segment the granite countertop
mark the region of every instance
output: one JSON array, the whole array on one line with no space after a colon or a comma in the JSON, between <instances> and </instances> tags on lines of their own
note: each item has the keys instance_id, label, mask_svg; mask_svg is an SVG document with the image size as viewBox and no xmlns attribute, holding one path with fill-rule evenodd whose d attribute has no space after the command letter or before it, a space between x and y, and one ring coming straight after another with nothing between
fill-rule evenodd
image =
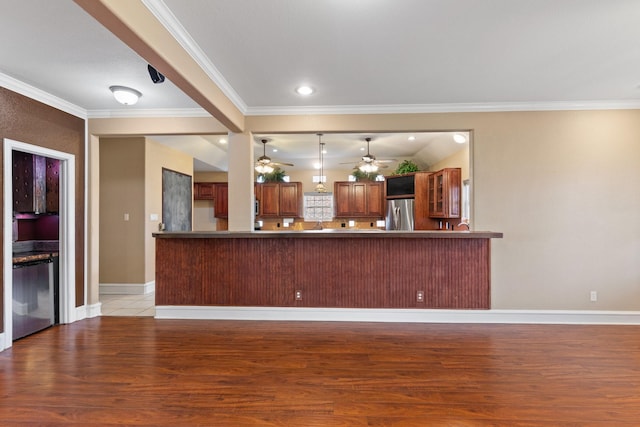
<instances>
[{"instance_id":1,"label":"granite countertop","mask_svg":"<svg viewBox=\"0 0 640 427\"><path fill-rule=\"evenodd\" d=\"M59 254L56 250L56 252L47 251L45 252L37 251L31 252L14 253L12 260L13 264L25 263L28 262L44 260L59 256Z\"/></svg>"},{"instance_id":2,"label":"granite countertop","mask_svg":"<svg viewBox=\"0 0 640 427\"><path fill-rule=\"evenodd\" d=\"M473 239L502 238L503 234L499 232L483 231L397 231L375 230L342 230L328 229L326 230L282 231L250 231L246 232L214 231L170 232L159 232L153 233L153 237L160 238L246 238L254 239L277 238L391 238L431 239L435 238L464 239Z\"/></svg>"},{"instance_id":3,"label":"granite countertop","mask_svg":"<svg viewBox=\"0 0 640 427\"><path fill-rule=\"evenodd\" d=\"M13 243L13 264L44 260L59 256L59 245L57 240L33 240L31 241L21 241Z\"/></svg>"}]
</instances>

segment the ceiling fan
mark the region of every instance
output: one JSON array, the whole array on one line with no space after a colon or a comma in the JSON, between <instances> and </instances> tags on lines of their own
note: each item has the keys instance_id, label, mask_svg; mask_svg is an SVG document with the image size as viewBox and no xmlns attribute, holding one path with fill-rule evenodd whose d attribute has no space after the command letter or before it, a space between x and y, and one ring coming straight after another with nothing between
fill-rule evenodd
<instances>
[{"instance_id":1,"label":"ceiling fan","mask_svg":"<svg viewBox=\"0 0 640 427\"><path fill-rule=\"evenodd\" d=\"M255 170L260 173L270 173L274 171L274 169L280 166L295 166L290 163L278 162L274 162L271 158L266 155L266 145L268 141L267 139L262 139L261 141L263 145L263 155L258 158L255 166Z\"/></svg>"},{"instance_id":2,"label":"ceiling fan","mask_svg":"<svg viewBox=\"0 0 640 427\"><path fill-rule=\"evenodd\" d=\"M354 169L359 169L363 172L371 173L375 172L379 169L389 167L384 163L390 163L396 161L395 159L384 159L377 160L375 156L370 153L370 144L371 138L368 137L364 139L367 143L367 153L361 157L361 161L357 163L354 167Z\"/></svg>"}]
</instances>

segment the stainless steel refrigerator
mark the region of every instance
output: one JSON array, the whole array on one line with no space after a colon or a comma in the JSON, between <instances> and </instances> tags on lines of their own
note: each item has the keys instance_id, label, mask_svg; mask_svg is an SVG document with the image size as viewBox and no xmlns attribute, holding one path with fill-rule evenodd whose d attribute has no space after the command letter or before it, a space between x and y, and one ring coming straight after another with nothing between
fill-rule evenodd
<instances>
[{"instance_id":1,"label":"stainless steel refrigerator","mask_svg":"<svg viewBox=\"0 0 640 427\"><path fill-rule=\"evenodd\" d=\"M394 199L392 200L387 200L386 230L414 230L414 199Z\"/></svg>"}]
</instances>

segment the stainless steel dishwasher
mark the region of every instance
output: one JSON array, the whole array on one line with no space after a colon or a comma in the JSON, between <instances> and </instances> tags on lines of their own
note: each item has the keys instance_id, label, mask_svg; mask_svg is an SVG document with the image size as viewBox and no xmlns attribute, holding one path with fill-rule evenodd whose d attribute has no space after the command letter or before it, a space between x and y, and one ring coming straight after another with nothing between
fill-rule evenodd
<instances>
[{"instance_id":1,"label":"stainless steel dishwasher","mask_svg":"<svg viewBox=\"0 0 640 427\"><path fill-rule=\"evenodd\" d=\"M53 262L51 257L42 260L14 263L13 268L13 299L12 303L13 309L13 341L54 325L55 319L54 298Z\"/></svg>"}]
</instances>

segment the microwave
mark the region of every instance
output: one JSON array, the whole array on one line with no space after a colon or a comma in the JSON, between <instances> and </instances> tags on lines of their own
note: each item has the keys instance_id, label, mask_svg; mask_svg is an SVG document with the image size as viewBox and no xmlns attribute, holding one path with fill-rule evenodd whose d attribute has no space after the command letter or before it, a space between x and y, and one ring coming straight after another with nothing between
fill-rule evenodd
<instances>
[{"instance_id":1,"label":"microwave","mask_svg":"<svg viewBox=\"0 0 640 427\"><path fill-rule=\"evenodd\" d=\"M386 177L386 197L398 197L402 196L409 197L413 197L415 193L415 174L409 174L405 175L393 176Z\"/></svg>"}]
</instances>

